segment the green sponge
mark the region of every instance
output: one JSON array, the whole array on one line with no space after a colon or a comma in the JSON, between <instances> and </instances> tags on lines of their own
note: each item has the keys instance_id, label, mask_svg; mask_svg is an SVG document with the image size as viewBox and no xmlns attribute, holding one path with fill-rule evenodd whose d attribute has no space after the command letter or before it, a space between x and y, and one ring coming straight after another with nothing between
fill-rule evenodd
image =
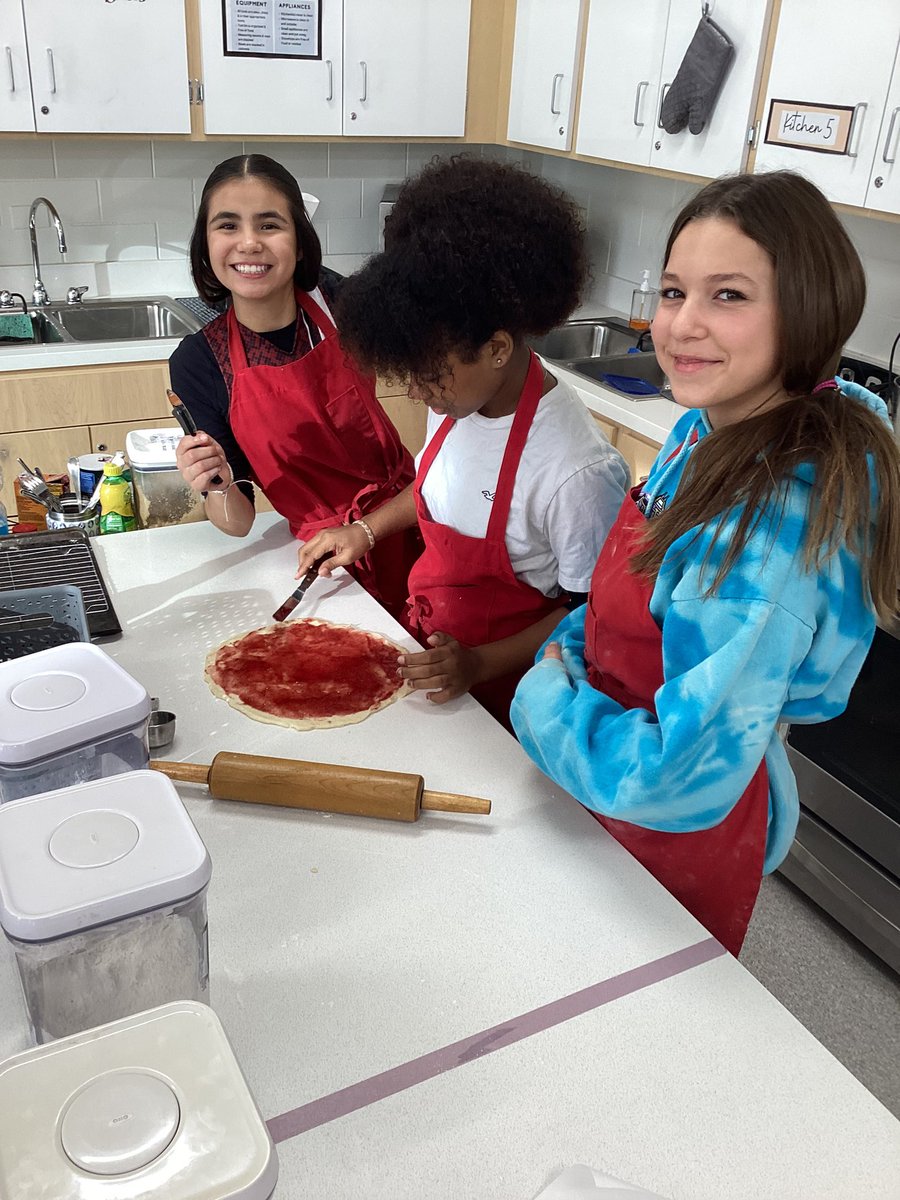
<instances>
[{"instance_id":1,"label":"green sponge","mask_svg":"<svg viewBox=\"0 0 900 1200\"><path fill-rule=\"evenodd\" d=\"M34 339L32 319L27 313L0 313L0 341L23 341L32 342Z\"/></svg>"}]
</instances>

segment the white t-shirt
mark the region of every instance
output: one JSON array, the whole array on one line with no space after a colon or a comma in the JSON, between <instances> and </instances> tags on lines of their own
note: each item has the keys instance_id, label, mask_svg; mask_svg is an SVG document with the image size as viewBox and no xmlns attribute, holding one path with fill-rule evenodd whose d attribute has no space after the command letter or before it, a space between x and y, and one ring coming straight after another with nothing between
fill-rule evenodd
<instances>
[{"instance_id":1,"label":"white t-shirt","mask_svg":"<svg viewBox=\"0 0 900 1200\"><path fill-rule=\"evenodd\" d=\"M601 547L621 505L630 478L624 460L603 435L575 391L559 381L540 401L519 464L506 531L506 545L515 575L549 597L563 590L586 594ZM502 459L515 415L491 419L476 413L457 421L431 465L422 494L432 519L470 537L485 537ZM426 446L445 418L428 411Z\"/></svg>"}]
</instances>

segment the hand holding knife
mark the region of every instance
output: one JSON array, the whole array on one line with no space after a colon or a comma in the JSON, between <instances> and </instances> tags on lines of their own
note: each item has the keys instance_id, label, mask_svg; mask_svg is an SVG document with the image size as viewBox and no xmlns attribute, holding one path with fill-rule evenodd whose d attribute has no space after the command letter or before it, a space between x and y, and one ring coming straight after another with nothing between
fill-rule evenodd
<instances>
[{"instance_id":1,"label":"hand holding knife","mask_svg":"<svg viewBox=\"0 0 900 1200\"><path fill-rule=\"evenodd\" d=\"M315 560L305 574L299 585L273 615L273 620L280 622L285 620L296 607L306 592L317 577L319 568L326 558L331 556L329 552Z\"/></svg>"},{"instance_id":2,"label":"hand holding knife","mask_svg":"<svg viewBox=\"0 0 900 1200\"><path fill-rule=\"evenodd\" d=\"M171 389L167 389L167 395L172 406L172 415L177 420L185 435L194 436L198 434L198 428L190 412ZM218 487L224 483L221 475L217 474L210 479L211 484Z\"/></svg>"}]
</instances>

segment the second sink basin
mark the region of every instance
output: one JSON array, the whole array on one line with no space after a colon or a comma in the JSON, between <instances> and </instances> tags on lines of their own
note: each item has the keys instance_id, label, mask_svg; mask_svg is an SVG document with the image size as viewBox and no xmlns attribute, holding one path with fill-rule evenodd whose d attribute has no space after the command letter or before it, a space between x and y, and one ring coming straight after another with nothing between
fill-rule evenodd
<instances>
[{"instance_id":1,"label":"second sink basin","mask_svg":"<svg viewBox=\"0 0 900 1200\"><path fill-rule=\"evenodd\" d=\"M201 328L200 323L189 313L167 297L155 297L147 299L98 300L69 305L56 305L39 310L47 321L61 329L64 336L60 340L72 340L77 342L133 340L149 340L167 338L180 338Z\"/></svg>"},{"instance_id":2,"label":"second sink basin","mask_svg":"<svg viewBox=\"0 0 900 1200\"><path fill-rule=\"evenodd\" d=\"M572 361L622 353L636 344L639 333L630 329L627 324L614 318L597 318L573 320L541 337L529 339L529 343L534 350L543 357L559 364L568 364Z\"/></svg>"},{"instance_id":3,"label":"second sink basin","mask_svg":"<svg viewBox=\"0 0 900 1200\"><path fill-rule=\"evenodd\" d=\"M571 360L565 365L570 369L636 400L662 398L671 399L665 376L653 352L641 352Z\"/></svg>"}]
</instances>

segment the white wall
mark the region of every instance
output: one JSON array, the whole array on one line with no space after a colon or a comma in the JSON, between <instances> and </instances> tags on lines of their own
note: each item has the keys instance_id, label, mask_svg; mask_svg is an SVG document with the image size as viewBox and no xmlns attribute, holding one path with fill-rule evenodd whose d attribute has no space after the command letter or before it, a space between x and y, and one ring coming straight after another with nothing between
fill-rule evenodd
<instances>
[{"instance_id":1,"label":"white wall","mask_svg":"<svg viewBox=\"0 0 900 1200\"><path fill-rule=\"evenodd\" d=\"M63 263L42 211L39 241L44 281L54 299L63 296L68 285L88 283L91 295L194 294L186 262L187 244L203 181L216 163L233 154L258 151L280 159L321 202L314 220L329 265L347 274L377 249L377 210L385 182L398 182L435 154L460 151L460 145L242 142L202 143L124 139L61 139L49 141L0 141L0 285L30 295L32 284L27 218L30 201L43 193L59 208L70 248ZM590 302L626 312L644 267L658 273L667 227L696 184L528 152L484 146L484 154L520 160L569 191L586 211L594 275ZM886 362L892 340L900 328L900 224L847 215L843 219L865 265L870 294L864 318L850 345L857 354Z\"/></svg>"}]
</instances>

